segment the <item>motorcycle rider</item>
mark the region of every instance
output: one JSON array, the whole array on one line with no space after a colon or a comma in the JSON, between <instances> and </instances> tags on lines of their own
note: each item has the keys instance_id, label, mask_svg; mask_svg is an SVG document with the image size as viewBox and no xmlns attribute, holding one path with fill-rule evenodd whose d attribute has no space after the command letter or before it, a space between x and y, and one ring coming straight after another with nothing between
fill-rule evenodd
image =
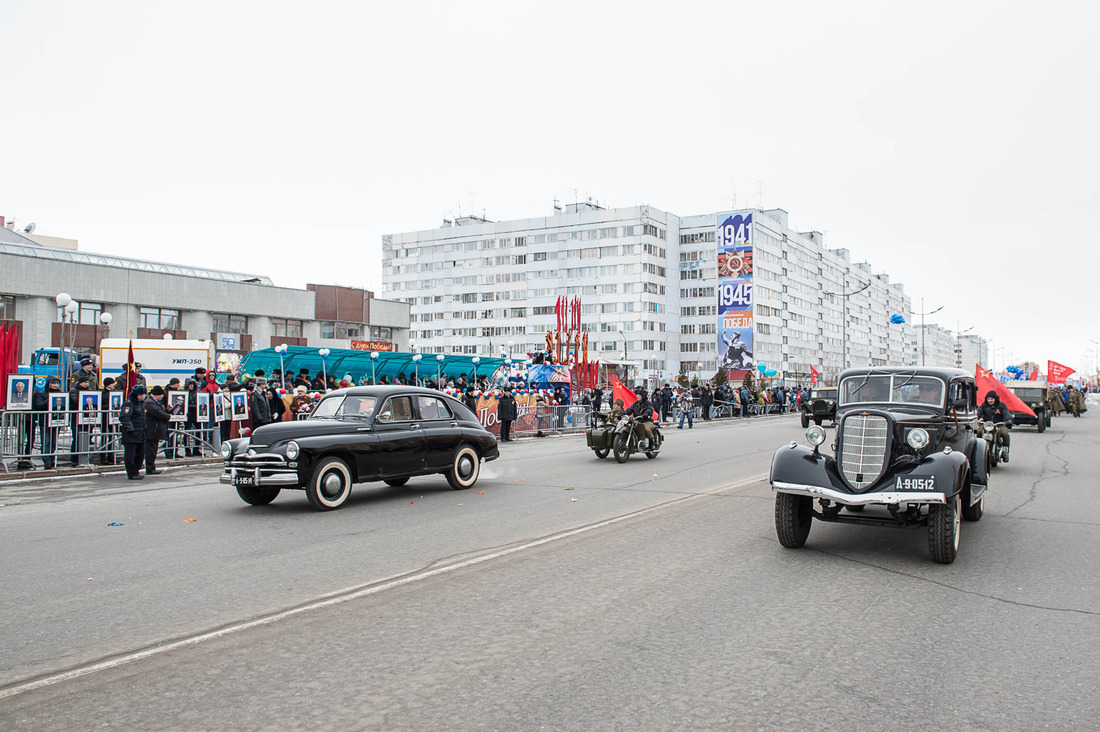
<instances>
[{"instance_id":1,"label":"motorcycle rider","mask_svg":"<svg viewBox=\"0 0 1100 732\"><path fill-rule=\"evenodd\" d=\"M1001 402L996 390L988 390L983 403L978 410L979 425L977 434L982 437L983 431L982 424L986 421L1003 424L995 426L994 442L1000 441L1004 448L1003 453L1003 459L1004 463L1009 463L1009 450L1010 438L1008 428L1013 424L1011 411Z\"/></svg>"},{"instance_id":2,"label":"motorcycle rider","mask_svg":"<svg viewBox=\"0 0 1100 732\"><path fill-rule=\"evenodd\" d=\"M653 407L649 400L646 390L638 388L637 392L638 398L631 406L626 413L634 416L637 421L642 425L648 445L655 446L655 427L653 423Z\"/></svg>"},{"instance_id":3,"label":"motorcycle rider","mask_svg":"<svg viewBox=\"0 0 1100 732\"><path fill-rule=\"evenodd\" d=\"M624 401L620 398L614 400L613 408L608 413L606 419L609 424L614 424L618 423L625 413L624 408Z\"/></svg>"}]
</instances>

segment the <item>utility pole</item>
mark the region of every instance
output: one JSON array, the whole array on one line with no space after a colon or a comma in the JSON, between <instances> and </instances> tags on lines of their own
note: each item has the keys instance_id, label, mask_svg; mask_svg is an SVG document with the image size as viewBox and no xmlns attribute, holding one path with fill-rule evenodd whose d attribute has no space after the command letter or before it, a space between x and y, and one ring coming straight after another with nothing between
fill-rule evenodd
<instances>
[{"instance_id":1,"label":"utility pole","mask_svg":"<svg viewBox=\"0 0 1100 732\"><path fill-rule=\"evenodd\" d=\"M934 314L945 308L942 305L932 311L924 312L924 299L922 296L921 301L921 366L925 366L925 316L928 315Z\"/></svg>"}]
</instances>

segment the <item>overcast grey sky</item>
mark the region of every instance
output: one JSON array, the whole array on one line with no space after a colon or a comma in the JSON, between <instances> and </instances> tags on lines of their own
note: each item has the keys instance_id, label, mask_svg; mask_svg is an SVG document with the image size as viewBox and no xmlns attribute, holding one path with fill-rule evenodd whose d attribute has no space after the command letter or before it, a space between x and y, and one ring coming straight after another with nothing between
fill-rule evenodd
<instances>
[{"instance_id":1,"label":"overcast grey sky","mask_svg":"<svg viewBox=\"0 0 1100 732\"><path fill-rule=\"evenodd\" d=\"M822 230L830 247L842 246L904 284L917 309L945 306L935 318L950 328L973 326L1014 361L1055 359L1083 371L1100 336L1092 291L1097 284L1100 51L1096 39L1100 4L1083 2L488 3L0 2L0 86L5 98L0 118L0 215L38 223L39 233L80 239L81 249L268 274L281 286L332 282L381 290L381 235L438 226L443 216L474 211L495 220L547 215L555 197L571 201L574 189L617 207L646 203L682 215L762 204L786 209L795 228Z\"/></svg>"}]
</instances>

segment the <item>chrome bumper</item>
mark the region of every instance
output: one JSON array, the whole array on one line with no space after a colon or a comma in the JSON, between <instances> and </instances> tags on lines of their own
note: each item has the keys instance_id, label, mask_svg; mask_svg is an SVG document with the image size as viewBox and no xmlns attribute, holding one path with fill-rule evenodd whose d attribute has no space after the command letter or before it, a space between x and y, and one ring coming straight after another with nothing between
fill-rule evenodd
<instances>
[{"instance_id":1,"label":"chrome bumper","mask_svg":"<svg viewBox=\"0 0 1100 732\"><path fill-rule=\"evenodd\" d=\"M265 486L299 486L299 479L296 470L286 469L278 470L255 468L244 468L228 467L219 479L222 484L234 485L234 479L238 474L245 475L251 474L254 480L253 485L258 487Z\"/></svg>"},{"instance_id":2,"label":"chrome bumper","mask_svg":"<svg viewBox=\"0 0 1100 732\"><path fill-rule=\"evenodd\" d=\"M780 482L772 482L772 491L800 495L806 495L816 498L826 499L844 505L897 504L905 503L916 504L946 504L946 499L943 493L926 491L885 491L856 494L845 493L829 488L818 486Z\"/></svg>"}]
</instances>

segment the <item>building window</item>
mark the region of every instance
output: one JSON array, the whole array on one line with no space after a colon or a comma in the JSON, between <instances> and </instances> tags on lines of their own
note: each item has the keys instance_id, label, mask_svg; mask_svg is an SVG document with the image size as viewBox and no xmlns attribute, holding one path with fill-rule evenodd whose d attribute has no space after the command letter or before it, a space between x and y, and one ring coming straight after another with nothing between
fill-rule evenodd
<instances>
[{"instance_id":1,"label":"building window","mask_svg":"<svg viewBox=\"0 0 1100 732\"><path fill-rule=\"evenodd\" d=\"M219 333L228 333L243 334L248 332L247 325L247 317L242 315L219 313L213 313L213 331Z\"/></svg>"},{"instance_id":2,"label":"building window","mask_svg":"<svg viewBox=\"0 0 1100 732\"><path fill-rule=\"evenodd\" d=\"M15 297L4 295L0 297L0 320L15 320Z\"/></svg>"},{"instance_id":3,"label":"building window","mask_svg":"<svg viewBox=\"0 0 1100 732\"><path fill-rule=\"evenodd\" d=\"M353 339L358 339L362 337L363 329L362 324L334 321L321 321L320 325L322 338L346 340ZM444 314L438 314L441 319Z\"/></svg>"},{"instance_id":4,"label":"building window","mask_svg":"<svg viewBox=\"0 0 1100 732\"><path fill-rule=\"evenodd\" d=\"M392 329L388 327L371 326L371 335L372 339L390 341L392 337Z\"/></svg>"},{"instance_id":5,"label":"building window","mask_svg":"<svg viewBox=\"0 0 1100 732\"><path fill-rule=\"evenodd\" d=\"M74 317L73 322L78 324L89 325L100 325L99 318L103 310L102 304L80 302L78 305L78 310ZM64 309L58 307L58 322L64 321ZM12 306L14 309L14 300Z\"/></svg>"},{"instance_id":6,"label":"building window","mask_svg":"<svg viewBox=\"0 0 1100 732\"><path fill-rule=\"evenodd\" d=\"M303 325L302 320L292 319L272 318L273 335L280 337L289 337L298 338L302 337Z\"/></svg>"},{"instance_id":7,"label":"building window","mask_svg":"<svg viewBox=\"0 0 1100 732\"><path fill-rule=\"evenodd\" d=\"M160 308L140 307L140 319L139 326L145 328L151 329L172 330L178 330L180 321L180 312L176 310Z\"/></svg>"}]
</instances>

